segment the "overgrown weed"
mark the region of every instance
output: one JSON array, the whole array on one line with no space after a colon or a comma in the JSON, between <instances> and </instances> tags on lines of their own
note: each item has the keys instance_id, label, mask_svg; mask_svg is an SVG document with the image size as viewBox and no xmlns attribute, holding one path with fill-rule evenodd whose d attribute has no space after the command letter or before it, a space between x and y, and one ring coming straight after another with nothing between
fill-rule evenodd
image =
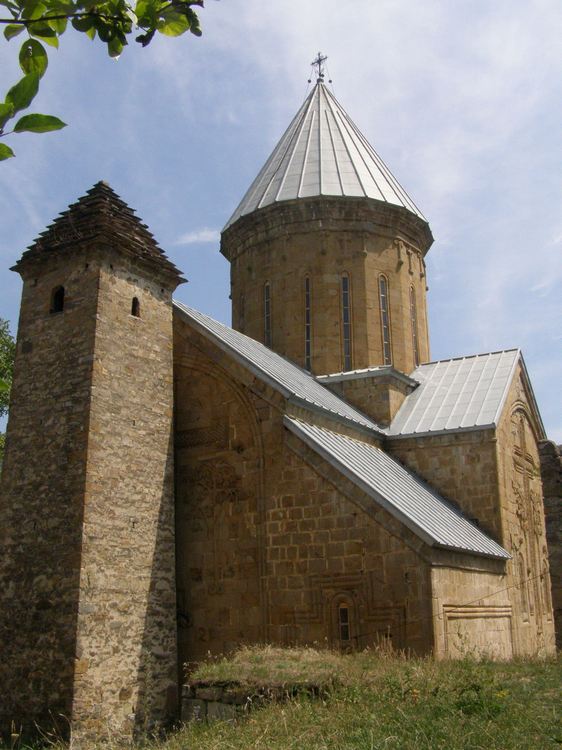
<instances>
[{"instance_id":1,"label":"overgrown weed","mask_svg":"<svg viewBox=\"0 0 562 750\"><path fill-rule=\"evenodd\" d=\"M302 684L332 685L316 699L304 693L284 703L270 705L252 712L235 725L224 722L210 724L196 723L185 726L162 741L147 739L140 744L143 750L247 750L254 747L270 750L419 750L545 750L562 747L562 729L560 721L561 662L556 660L522 660L511 662L478 661L474 659L447 661L383 654L375 650L345 655L319 648L285 649L266 647L244 647L227 659L214 659L200 665L191 675L192 680L239 682L250 686ZM99 744L83 750L123 750L124 746Z\"/></svg>"}]
</instances>

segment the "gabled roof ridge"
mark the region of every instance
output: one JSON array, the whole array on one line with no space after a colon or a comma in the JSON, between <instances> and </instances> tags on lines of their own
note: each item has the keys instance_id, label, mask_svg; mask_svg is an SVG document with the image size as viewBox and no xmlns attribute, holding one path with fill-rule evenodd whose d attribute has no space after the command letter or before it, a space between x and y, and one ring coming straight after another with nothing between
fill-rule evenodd
<instances>
[{"instance_id":1,"label":"gabled roof ridge","mask_svg":"<svg viewBox=\"0 0 562 750\"><path fill-rule=\"evenodd\" d=\"M436 361L421 365L413 371L412 376L420 379L420 384L403 402L388 429L387 435L391 439L427 436L455 432L490 429L497 426L518 364L523 362L521 349L516 348L500 351Z\"/></svg>"},{"instance_id":2,"label":"gabled roof ridge","mask_svg":"<svg viewBox=\"0 0 562 750\"><path fill-rule=\"evenodd\" d=\"M204 335L213 339L216 344L258 377L280 392L287 399L297 405L310 409L317 410L347 424L371 434L382 435L383 431L374 421L321 384L307 371L255 340L174 299L173 305L182 314Z\"/></svg>"},{"instance_id":3,"label":"gabled roof ridge","mask_svg":"<svg viewBox=\"0 0 562 750\"><path fill-rule=\"evenodd\" d=\"M413 372L418 369L430 365L463 360L500 354L514 352L518 351L521 355L521 349L518 347L512 347L507 349L497 350L489 352L485 352L468 355L461 355L454 357L439 359L421 363Z\"/></svg>"}]
</instances>

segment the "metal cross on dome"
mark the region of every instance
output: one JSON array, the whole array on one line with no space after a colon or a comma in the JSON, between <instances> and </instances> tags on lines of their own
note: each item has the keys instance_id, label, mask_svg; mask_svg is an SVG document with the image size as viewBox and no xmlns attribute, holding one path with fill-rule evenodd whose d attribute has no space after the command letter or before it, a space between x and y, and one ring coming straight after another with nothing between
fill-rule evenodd
<instances>
[{"instance_id":1,"label":"metal cross on dome","mask_svg":"<svg viewBox=\"0 0 562 750\"><path fill-rule=\"evenodd\" d=\"M322 82L324 79L324 63L328 58L319 51L317 57L312 61L311 65L317 69L317 82Z\"/></svg>"}]
</instances>

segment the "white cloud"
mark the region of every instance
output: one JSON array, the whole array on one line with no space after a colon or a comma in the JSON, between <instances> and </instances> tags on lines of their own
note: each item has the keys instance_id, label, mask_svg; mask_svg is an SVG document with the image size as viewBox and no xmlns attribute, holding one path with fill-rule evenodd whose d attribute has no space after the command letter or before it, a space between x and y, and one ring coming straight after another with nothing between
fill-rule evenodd
<instances>
[{"instance_id":1,"label":"white cloud","mask_svg":"<svg viewBox=\"0 0 562 750\"><path fill-rule=\"evenodd\" d=\"M179 245L186 245L204 243L212 243L219 242L220 238L220 232L216 229L203 228L201 229L188 232L181 235L174 244Z\"/></svg>"}]
</instances>

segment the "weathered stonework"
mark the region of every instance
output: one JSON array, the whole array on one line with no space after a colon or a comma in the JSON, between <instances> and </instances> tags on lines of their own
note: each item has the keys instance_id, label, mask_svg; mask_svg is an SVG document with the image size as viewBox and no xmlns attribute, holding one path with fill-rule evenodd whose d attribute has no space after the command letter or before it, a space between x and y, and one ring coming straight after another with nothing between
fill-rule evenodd
<instances>
[{"instance_id":1,"label":"weathered stonework","mask_svg":"<svg viewBox=\"0 0 562 750\"><path fill-rule=\"evenodd\" d=\"M106 186L100 184L58 220L16 266L24 281L10 419L2 475L0 513L2 552L0 559L0 722L6 732L12 721L26 729L37 727L80 738L125 735L175 715L177 704L174 559L172 333L171 293L180 277L130 211ZM62 311L53 311L54 289L64 288ZM133 297L140 303L139 318L131 315Z\"/></svg>"},{"instance_id":2,"label":"weathered stonework","mask_svg":"<svg viewBox=\"0 0 562 750\"><path fill-rule=\"evenodd\" d=\"M390 367L379 367L351 373L344 373L317 378L321 382L344 399L372 418L381 427L388 427L394 417L407 396L412 393L418 383Z\"/></svg>"},{"instance_id":3,"label":"weathered stonework","mask_svg":"<svg viewBox=\"0 0 562 750\"><path fill-rule=\"evenodd\" d=\"M283 428L282 416L296 408L183 321L177 319L175 351L176 390L180 404L184 393L194 394L189 411L192 440L188 442L181 418L178 422L177 455L177 503L190 507L189 513L178 512L179 559L178 580L187 608L180 643L180 660L186 664L208 653L224 653L239 643L263 640L290 645L327 641L332 647L342 647L336 616L337 608L344 601L350 612L350 647L365 647L386 639L396 648L443 657L469 653L507 659L521 650L513 641L519 602L509 594L508 570L504 562L430 548L323 459ZM444 455L440 483L467 500L466 510L476 514L478 499L497 490L496 442L492 437L482 445L480 436L470 432L461 439L431 438L437 449L430 464L438 467L438 455ZM195 465L205 470L211 456L217 473L207 472L202 494L191 480ZM227 502L235 522L212 518L205 510L211 496L216 513ZM231 565L214 565L217 533L223 533L222 547ZM219 435L209 426L217 424L220 410L229 427ZM489 528L501 529L501 517L490 512ZM342 426L324 416L324 426L341 431ZM466 475L454 459L468 457ZM362 431L346 429L356 439L368 439ZM247 505L252 492L257 505ZM470 471L476 461L479 472Z\"/></svg>"},{"instance_id":4,"label":"weathered stonework","mask_svg":"<svg viewBox=\"0 0 562 750\"><path fill-rule=\"evenodd\" d=\"M407 375L429 358L424 257L433 240L426 220L402 206L370 198L317 196L275 203L242 216L223 233L221 251L231 262L234 327L264 342L264 284L270 284L271 349L323 376L318 382L253 342L171 301L181 277L131 210L101 182L49 227L16 265L24 281L15 370L0 499L0 733L15 725L70 734L73 742L131 736L178 716L183 669L209 654L223 654L243 643L324 644L347 651L382 643L407 652L453 658L466 654L502 657L554 654L554 631L540 471L542 461L553 566L558 567L560 458L549 443L538 453L544 432L521 357L514 359L493 424L392 437L386 429L423 379ZM229 700L210 689L184 696L186 715L232 716ZM349 278L351 363L343 355L342 277ZM412 512L429 506L451 534L439 534ZM290 417L327 436L325 445L301 438ZM305 278L309 289L311 363L305 360ZM473 524L456 519L442 498L450 500ZM432 492L395 465L397 461L431 485ZM362 466L349 467L344 449ZM560 579L553 579L559 608Z\"/></svg>"},{"instance_id":5,"label":"weathered stonework","mask_svg":"<svg viewBox=\"0 0 562 750\"><path fill-rule=\"evenodd\" d=\"M513 616L511 626L511 645L499 648L498 654L532 655L554 653L553 621L538 447L540 430L534 414L523 372L520 367L513 380L498 427L450 434L392 439L387 441L387 449L401 461L457 505L487 533L500 542L513 558L508 564L503 585ZM485 633L486 626L483 622L480 633Z\"/></svg>"},{"instance_id":6,"label":"weathered stonework","mask_svg":"<svg viewBox=\"0 0 562 750\"><path fill-rule=\"evenodd\" d=\"M384 274L388 283L392 356L392 364L403 372L413 371L415 364L412 335L410 296L411 287L416 301L419 362L430 360L426 304L426 278L424 256L433 241L427 223L404 209L368 199L322 197L287 201L261 209L240 219L223 233L220 251L231 261L231 291L234 328L264 343L264 285L268 281L271 292L271 347L301 366L305 365L304 327L305 323L304 280L308 275L311 284L312 314L311 328L312 346L311 371L318 375L346 370L343 355L341 295L341 275L349 274L351 292L352 368L359 369L384 364L379 293L379 276Z\"/></svg>"},{"instance_id":7,"label":"weathered stonework","mask_svg":"<svg viewBox=\"0 0 562 750\"><path fill-rule=\"evenodd\" d=\"M549 441L545 441L540 444L540 453L541 475L543 487L547 544L548 548L552 596L557 648L562 648L562 464L561 447Z\"/></svg>"}]
</instances>

